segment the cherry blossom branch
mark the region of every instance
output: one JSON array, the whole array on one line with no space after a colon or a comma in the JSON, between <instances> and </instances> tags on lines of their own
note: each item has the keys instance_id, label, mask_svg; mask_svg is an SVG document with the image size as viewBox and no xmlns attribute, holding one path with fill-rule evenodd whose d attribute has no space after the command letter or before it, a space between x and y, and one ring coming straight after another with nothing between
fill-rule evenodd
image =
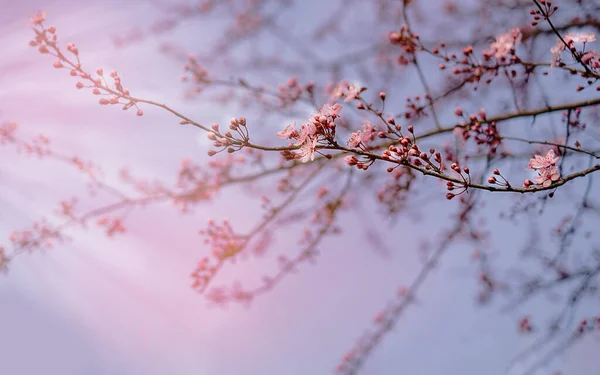
<instances>
[{"instance_id":1,"label":"cherry blossom branch","mask_svg":"<svg viewBox=\"0 0 600 375\"><path fill-rule=\"evenodd\" d=\"M79 62L78 52L76 48L71 47L77 59L77 63L72 62L62 54L55 43L43 38L41 41L37 41L37 43L46 43L56 54L59 59L66 62L83 78L92 82L97 89L101 89L117 97L122 97L130 101L126 106L137 105L137 103L143 103L163 108L183 120L181 124L191 124L209 133L215 130L200 124L188 117L164 104L157 103L153 101L132 97L127 90L114 90L106 85L101 85L100 80L91 78L91 75L83 71ZM573 108L574 103L560 106L551 106L541 109L529 111L520 111L515 114L509 114L480 121L480 123L498 122L506 119L527 116L534 116L538 114ZM240 147L250 147L265 151L281 151L297 149L300 146L290 147L266 147L250 143L248 139L240 140L228 139L229 142ZM583 107L600 103L600 99L582 102L576 106ZM450 131L450 128L440 128L421 137ZM39 35L45 35L46 29L42 29L42 32L36 31ZM142 114L140 109L137 114ZM40 49L45 46L43 44Z\"/></svg>"},{"instance_id":2,"label":"cherry blossom branch","mask_svg":"<svg viewBox=\"0 0 600 375\"><path fill-rule=\"evenodd\" d=\"M17 127L16 123L6 123L0 127L0 143L5 142L16 145L19 149L23 149L28 153L62 162L70 165L74 164L77 168L86 173L93 183L95 188L101 189L119 198L119 201L93 209L80 216L75 215L72 204L65 201L61 202L62 208L61 214L68 217L66 221L52 228L45 226L39 229L39 238L34 238L24 232L18 235L19 240L15 240L19 245L8 255L4 253L4 248L0 246L0 269L6 270L9 262L13 260L16 256L40 246L47 240L64 238L63 231L76 224L85 226L86 222L93 218L109 214L118 210L171 200L175 202L182 201L197 200L198 188L194 187L181 192L176 192L161 188L156 191L142 192L148 196L137 198L130 198L119 190L101 181L98 177L99 168L89 163L85 164L78 158L65 155L49 147L50 140L42 135L30 142L20 139L14 134ZM256 173L224 178L218 183L201 187L207 191L216 190L231 185L250 182L278 173L284 172L305 165L301 163L293 163L286 165L264 170ZM122 220L115 218L115 230L122 227Z\"/></svg>"},{"instance_id":3,"label":"cherry blossom branch","mask_svg":"<svg viewBox=\"0 0 600 375\"><path fill-rule=\"evenodd\" d=\"M194 280L193 287L200 293L204 293L208 288L216 276L225 264L225 261L234 259L245 250L251 241L277 218L285 208L287 208L296 198L301 191L313 180L326 164L326 162L321 162L300 185L294 189L290 195L278 206L272 209L269 215L248 234L243 237L240 242L231 248L216 256L217 263L213 265L209 265L209 258L205 257L201 260L197 268L191 275Z\"/></svg>"},{"instance_id":4,"label":"cherry blossom branch","mask_svg":"<svg viewBox=\"0 0 600 375\"><path fill-rule=\"evenodd\" d=\"M518 118L527 117L531 117L535 118L539 115L555 112L598 105L600 104L600 98L593 99L556 105L549 105L547 106L529 110L523 110L504 114L490 117L478 120L479 123L484 124L488 124L493 122L497 123ZM457 123L457 124L426 132L420 135L416 135L417 140L428 138L435 135L452 132L457 128L464 128L465 124Z\"/></svg>"},{"instance_id":5,"label":"cherry blossom branch","mask_svg":"<svg viewBox=\"0 0 600 375\"><path fill-rule=\"evenodd\" d=\"M432 116L437 129L441 128L440 122L438 118L437 113L434 107L434 103L432 100L433 96L422 69L418 61L417 54L413 52L413 63L417 71L419 79L421 82L429 99L429 102L431 109ZM402 8L403 16L407 25L410 30L411 26L407 12L408 5L411 3L405 1Z\"/></svg>"},{"instance_id":6,"label":"cherry blossom branch","mask_svg":"<svg viewBox=\"0 0 600 375\"><path fill-rule=\"evenodd\" d=\"M302 252L294 258L285 263L284 267L274 276L269 278L269 282L265 282L264 285L252 291L255 295L264 293L270 290L288 274L294 270L297 265L305 261L311 261L316 253L315 247L320 243L325 236L331 232L337 212L337 211L341 206L344 199L350 190L352 178L352 171L350 171L343 189L335 200L336 204L331 212L332 217L331 221L326 223L323 227L318 230L316 236L307 244Z\"/></svg>"},{"instance_id":7,"label":"cherry blossom branch","mask_svg":"<svg viewBox=\"0 0 600 375\"><path fill-rule=\"evenodd\" d=\"M577 324L577 328L566 334L566 337L544 356L540 359L532 364L523 375L534 375L538 369L549 362L560 353L566 350L566 349L582 339L585 335L599 330L600 324L600 317L591 317L588 319L583 319ZM549 332L549 339L559 331ZM566 307L563 314L564 316L568 310Z\"/></svg>"},{"instance_id":8,"label":"cherry blossom branch","mask_svg":"<svg viewBox=\"0 0 600 375\"><path fill-rule=\"evenodd\" d=\"M314 262L318 252L316 248L321 242L326 235L335 232L335 220L338 210L342 207L343 199L348 193L351 186L352 170L346 173L348 177L344 186L340 193L334 200L329 212L330 218L322 227L318 229L316 235L311 236L308 243L304 246L302 251L292 259L288 259L283 255L278 258L280 270L273 276L266 276L262 278L262 285L249 290L244 290L238 283L228 290L222 287L214 288L208 292L207 298L218 304L223 305L232 300L248 303L257 298L257 297L270 291L296 270L297 266L304 262Z\"/></svg>"},{"instance_id":9,"label":"cherry blossom branch","mask_svg":"<svg viewBox=\"0 0 600 375\"><path fill-rule=\"evenodd\" d=\"M600 32L600 21L593 18L584 18L576 17L562 25L558 26L555 25L555 29L560 32L564 32L573 29L585 27L591 27ZM472 43L474 45L487 44L497 36L488 34L487 36L478 37L474 40L445 40L445 44L448 46L459 48ZM555 35L555 32L552 28L548 29L543 29L539 27L522 29L523 41L531 40L541 35ZM424 45L437 45L439 42L429 41L424 41ZM525 7L529 7L528 3Z\"/></svg>"},{"instance_id":10,"label":"cherry blossom branch","mask_svg":"<svg viewBox=\"0 0 600 375\"><path fill-rule=\"evenodd\" d=\"M436 267L441 257L452 243L456 236L460 234L464 227L463 221L459 221L457 225L448 232L437 248L429 257L414 280L409 287L400 291L399 301L385 312L381 318L377 317L376 320L377 326L374 332L368 332L363 340L362 338L355 348L351 349L343 358L337 368L337 373L348 375L353 375L357 373L375 348L383 339L385 334L389 333L404 311L413 303L418 291L429 275Z\"/></svg>"},{"instance_id":11,"label":"cherry blossom branch","mask_svg":"<svg viewBox=\"0 0 600 375\"><path fill-rule=\"evenodd\" d=\"M593 157L600 160L600 154L593 152L584 150L580 148L568 146L562 144L545 141L539 141L529 140L521 138L515 137L500 137L504 140L516 141L531 144L537 144L554 146L560 148L571 151L588 155Z\"/></svg>"},{"instance_id":12,"label":"cherry blossom branch","mask_svg":"<svg viewBox=\"0 0 600 375\"><path fill-rule=\"evenodd\" d=\"M4 262L0 266L0 268L6 268L9 262L13 260L17 256L38 246L44 241L48 239L55 238L59 239L64 237L60 233L65 229L75 224L79 224L84 225L89 219L107 214L108 213L133 205L141 205L154 200L154 198L142 198L137 200L123 200L95 209L89 211L85 214L79 217L72 216L72 218L60 224L50 231L42 231L38 239L29 238L25 241L17 241L21 245L17 248L16 248L4 258Z\"/></svg>"},{"instance_id":13,"label":"cherry blossom branch","mask_svg":"<svg viewBox=\"0 0 600 375\"><path fill-rule=\"evenodd\" d=\"M544 6L543 8L538 0L532 0L537 7L552 30L557 36L564 45L571 53L573 57L584 69L588 75L596 78L600 78L600 73L597 73L591 70L588 65L583 62L581 58L576 52L571 49L571 44L567 43L560 33L556 28L551 20L551 14L555 12L558 8L556 5L551 11L550 9L551 5L547 1L543 1Z\"/></svg>"},{"instance_id":14,"label":"cherry blossom branch","mask_svg":"<svg viewBox=\"0 0 600 375\"><path fill-rule=\"evenodd\" d=\"M587 204L593 183L593 179L589 178L587 182L585 190L580 204L578 204L577 210L569 225L567 229L562 231L561 235L560 244L558 251L549 263L551 265L556 265L563 254L567 251L567 247L570 245L568 241L570 237L572 238L575 234L578 229L580 220L584 213L587 208ZM590 159L590 166L592 163L594 159Z\"/></svg>"},{"instance_id":15,"label":"cherry blossom branch","mask_svg":"<svg viewBox=\"0 0 600 375\"><path fill-rule=\"evenodd\" d=\"M388 157L364 151L349 148L340 146L334 148L354 153L366 157L371 160L380 160L399 164L420 172L424 175L436 177L456 184L468 188L472 188L494 192L507 192L532 193L546 190L550 190L563 185L569 181L579 177L583 177L596 171L600 170L600 163L584 170L566 176L555 182L550 186L546 187L542 186L535 186L520 188L516 188L511 186L501 187L480 184L469 182L435 171L429 170L423 167L412 164L407 160L392 160Z\"/></svg>"},{"instance_id":16,"label":"cherry blossom branch","mask_svg":"<svg viewBox=\"0 0 600 375\"><path fill-rule=\"evenodd\" d=\"M502 312L507 312L514 309L525 302L530 300L538 294L556 287L563 284L572 282L581 279L588 279L597 275L600 274L600 264L594 267L584 267L574 272L570 272L560 269L560 271L556 277L552 279L543 281L538 278L536 278L526 283L519 297L513 301L509 302L506 306L502 308Z\"/></svg>"},{"instance_id":17,"label":"cherry blossom branch","mask_svg":"<svg viewBox=\"0 0 600 375\"><path fill-rule=\"evenodd\" d=\"M492 117L479 122L484 123L499 122L514 118L536 116L540 114L562 110L595 105L600 103L600 99L594 99L580 102L548 107L526 111L520 111L513 113ZM518 192L523 193L549 189L557 187L572 179L584 176L599 169L597 165L584 171L570 175L550 187L516 188L511 187L501 188L491 186L476 184L469 184L464 187L468 187L493 191ZM172 113L186 122L209 132L212 131L164 104L160 104L149 100L128 97L131 101L149 104L163 108ZM378 155L348 148L341 146L318 146L317 149L325 149L340 150L368 157L372 159L388 160ZM242 146L244 146L264 151L286 151L298 149L301 146L270 147L262 146L245 141ZM435 173L408 163L403 161L402 164L411 168L418 170L426 175L439 177L447 181L462 183L462 181L448 176ZM416 138L425 138L434 135L452 131L456 127L464 127L461 125L455 125L454 127L440 128L422 135ZM108 89L114 94L114 90Z\"/></svg>"},{"instance_id":18,"label":"cherry blossom branch","mask_svg":"<svg viewBox=\"0 0 600 375\"><path fill-rule=\"evenodd\" d=\"M121 90L117 91L105 86L99 85L98 80L93 80L89 74L83 72L79 63L76 64L69 60L63 55L55 44L50 43L49 46L54 50L61 61L65 61L77 71L85 78L93 82L96 87L99 87L117 97L123 97L129 100L134 106L138 103L144 103L156 106L164 109L183 120L182 124L191 124L210 133L219 130L213 126L211 129L196 122L166 105L143 99L135 98L130 96L127 91ZM405 159L401 164L420 171L425 175L436 176L448 181L462 184L465 188L470 187L493 191L520 192L522 193L548 189L550 187L520 188L514 188L509 186L502 188L477 184L465 184L461 181L455 178L436 172L432 172L409 163ZM542 110L524 111L520 111L515 114L510 114L496 117L496 122L512 118L534 115L569 108L569 105L552 107L549 106ZM250 143L247 133L242 140L237 141L235 140L229 142L240 147L248 147L266 151L284 151L293 149L297 149L301 146L289 147L266 147ZM378 155L361 151L357 151L352 149L340 146L322 146L316 148L324 148L342 150L363 156L367 156L372 160L378 159L383 160L389 160ZM557 187L565 183L571 179L582 176L597 170L597 167L593 167L581 173L573 174L553 185L552 188ZM593 105L599 103L600 99L583 102L578 107L589 105ZM431 135L449 131L449 127L445 129L442 128L430 133ZM483 123L489 123L495 120L491 118L479 122ZM224 138L226 143L232 137ZM77 57L79 62L78 53L74 53Z\"/></svg>"}]
</instances>

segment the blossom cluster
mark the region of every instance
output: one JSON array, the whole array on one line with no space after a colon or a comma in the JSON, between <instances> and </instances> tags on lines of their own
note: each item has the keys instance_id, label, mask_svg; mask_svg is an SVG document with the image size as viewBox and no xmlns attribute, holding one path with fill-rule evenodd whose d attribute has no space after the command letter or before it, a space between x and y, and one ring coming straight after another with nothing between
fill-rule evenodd
<instances>
[{"instance_id":1,"label":"blossom cluster","mask_svg":"<svg viewBox=\"0 0 600 375\"><path fill-rule=\"evenodd\" d=\"M369 142L373 141L375 139L375 135L376 131L374 127L370 122L366 122L364 125L362 130L359 130L351 134L348 141L348 146L352 148L356 148L360 145L365 145Z\"/></svg>"},{"instance_id":2,"label":"blossom cluster","mask_svg":"<svg viewBox=\"0 0 600 375\"><path fill-rule=\"evenodd\" d=\"M569 49L573 52L577 51L576 50L575 44L582 44L591 43L596 41L596 35L593 33L568 33L562 40L557 38L556 45L551 48L550 51L552 54L551 62L551 66L555 66L560 60L562 53L566 47L565 43L567 43ZM594 58L599 59L598 52L592 50L587 52L583 55L582 60L589 62Z\"/></svg>"},{"instance_id":3,"label":"blossom cluster","mask_svg":"<svg viewBox=\"0 0 600 375\"><path fill-rule=\"evenodd\" d=\"M333 141L336 127L335 121L339 116L343 106L338 103L332 105L326 104L313 115L310 120L302 125L300 131L296 130L295 124L288 125L284 130L277 133L280 138L297 140L292 144L295 146L300 146L298 151L284 151L283 154L288 160L300 159L301 162L305 163L309 161L313 161L318 142L322 140L326 140Z\"/></svg>"},{"instance_id":4,"label":"blossom cluster","mask_svg":"<svg viewBox=\"0 0 600 375\"><path fill-rule=\"evenodd\" d=\"M538 174L535 178L535 182L539 185L546 187L550 186L552 182L556 181L561 177L556 163L561 157L556 156L554 150L550 149L545 156L535 155L529 162L527 170L534 170L538 172ZM532 183L527 179L524 184L529 187Z\"/></svg>"},{"instance_id":5,"label":"blossom cluster","mask_svg":"<svg viewBox=\"0 0 600 375\"><path fill-rule=\"evenodd\" d=\"M52 26L45 28L43 24L45 20L45 13L39 12L31 18L31 24L34 28L36 35L34 39L29 42L29 46L36 47L41 54L47 54L57 58L53 63L53 67L57 69L65 69L69 70L71 76L79 78L85 82L79 81L75 85L77 89L92 88L92 94L99 96L103 96L99 100L99 105L123 105L122 109L127 110L133 106L137 109L136 114L141 117L144 113L138 106L136 100L131 97L129 90L124 87L117 72L113 70L109 74L110 78L106 77L102 68L97 68L95 72L96 76L83 70L78 47L72 43L67 43L66 50L70 53L65 55L58 44L58 37L56 33L56 27ZM113 81L112 88L109 84L109 79Z\"/></svg>"},{"instance_id":6,"label":"blossom cluster","mask_svg":"<svg viewBox=\"0 0 600 375\"><path fill-rule=\"evenodd\" d=\"M519 28L515 28L508 31L508 32L497 37L495 42L491 43L490 50L484 52L483 54L486 59L493 56L497 59L501 59L505 58L510 54L514 54L515 47L521 43L522 39L522 34Z\"/></svg>"}]
</instances>

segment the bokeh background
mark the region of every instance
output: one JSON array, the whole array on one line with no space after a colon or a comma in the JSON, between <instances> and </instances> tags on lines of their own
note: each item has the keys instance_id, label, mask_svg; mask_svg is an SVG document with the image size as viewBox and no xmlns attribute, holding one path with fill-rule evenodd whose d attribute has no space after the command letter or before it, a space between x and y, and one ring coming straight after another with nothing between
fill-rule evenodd
<instances>
[{"instance_id":1,"label":"bokeh background","mask_svg":"<svg viewBox=\"0 0 600 375\"><path fill-rule=\"evenodd\" d=\"M346 234L326 241L316 264L306 266L248 307L235 304L224 308L212 307L190 287L189 273L206 250L197 234L209 218L228 218L241 227L250 227L259 218L258 204L235 187L220 194L216 201L199 206L193 215L181 216L168 204L154 205L131 213L126 235L108 239L98 228L69 230L71 241L48 251L20 255L0 279L0 373L9 375L44 374L213 374L226 375L283 374L287 375L328 374L401 285L408 285L421 268L418 250L422 236L433 235L448 224L449 210L442 200L422 208L428 218L425 224L403 219L378 224L379 235L386 241L385 251L374 251L360 224L376 213L365 210L350 213L341 220ZM89 92L75 90L75 81L27 45L33 34L27 21L39 8L48 12L49 24L56 26L61 40L78 45L86 67L118 70L125 84L135 95L167 103L203 123L226 122L233 116L244 116L236 108L218 107L201 100L184 100L180 63L159 51L161 43L173 39L193 48L219 36L218 19L190 21L171 31L142 40L122 48L115 48L114 37L136 27L146 30L164 13L153 1L0 1L0 121L18 121L20 135L46 134L55 148L99 163L107 179L117 181L121 166L145 178L174 181L180 160L188 156L199 163L205 162L209 143L200 131L178 125L168 113L144 106L145 116L101 106ZM521 362L512 360L535 340L534 336L518 335L518 319L525 314L544 317L551 303L542 298L512 312L501 312L501 304L481 307L475 303L477 268L469 265L471 248L454 245L419 293L417 303L411 307L365 365L363 374L519 374L539 357L536 353ZM85 177L60 163L23 156L9 145L0 147L0 238L7 238L13 228L24 228L42 216L51 217L59 201L73 195L85 196ZM560 353L537 373L600 374L597 338L589 337ZM275 261L258 258L230 268L221 281L255 278L274 269ZM310 23L334 5L308 1L299 6L293 17ZM499 222L496 227L504 250L518 248L526 238L514 235L511 225ZM500 262L515 262L518 256L505 254ZM599 305L582 306L592 314Z\"/></svg>"}]
</instances>

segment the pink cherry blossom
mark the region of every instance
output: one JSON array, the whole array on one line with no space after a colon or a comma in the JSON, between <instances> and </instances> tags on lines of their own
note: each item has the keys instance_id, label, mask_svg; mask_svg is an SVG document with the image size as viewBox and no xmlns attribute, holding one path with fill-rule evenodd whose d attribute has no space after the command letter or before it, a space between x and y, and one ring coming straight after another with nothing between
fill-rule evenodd
<instances>
[{"instance_id":1,"label":"pink cherry blossom","mask_svg":"<svg viewBox=\"0 0 600 375\"><path fill-rule=\"evenodd\" d=\"M295 123L293 124L289 124L284 130L277 133L277 136L281 138L288 139L294 138L298 136L298 132L295 128Z\"/></svg>"},{"instance_id":2,"label":"pink cherry blossom","mask_svg":"<svg viewBox=\"0 0 600 375\"><path fill-rule=\"evenodd\" d=\"M555 46L551 47L550 51L552 55L551 60L551 67L554 67L559 60L563 50L564 50L564 44L562 41L558 40Z\"/></svg>"},{"instance_id":3,"label":"pink cherry blossom","mask_svg":"<svg viewBox=\"0 0 600 375\"><path fill-rule=\"evenodd\" d=\"M312 137L316 134L317 130L316 125L312 122L303 123L298 140L299 141L295 144L297 145L304 144L308 138Z\"/></svg>"},{"instance_id":4,"label":"pink cherry blossom","mask_svg":"<svg viewBox=\"0 0 600 375\"><path fill-rule=\"evenodd\" d=\"M596 41L596 35L593 33L569 33L564 37L564 41L568 43L587 43ZM558 62L562 53L565 48L565 45L561 39L557 39L556 44L550 50L552 54L551 63L551 67L555 66L556 62Z\"/></svg>"},{"instance_id":5,"label":"pink cherry blossom","mask_svg":"<svg viewBox=\"0 0 600 375\"><path fill-rule=\"evenodd\" d=\"M551 185L553 181L557 181L560 177L560 175L556 163L560 157L557 157L553 149L550 149L545 156L535 155L529 162L527 169L531 170L535 170L539 173L534 179L537 184L542 186L547 187Z\"/></svg>"},{"instance_id":6,"label":"pink cherry blossom","mask_svg":"<svg viewBox=\"0 0 600 375\"><path fill-rule=\"evenodd\" d=\"M336 100L344 96L344 91L347 86L348 88L348 84L347 81L344 80L331 87L331 94L332 100Z\"/></svg>"},{"instance_id":7,"label":"pink cherry blossom","mask_svg":"<svg viewBox=\"0 0 600 375\"><path fill-rule=\"evenodd\" d=\"M370 122L366 122L362 129L350 134L350 137L348 141L348 146L353 148L357 147L361 144L366 144L371 141L374 140L376 131L374 127Z\"/></svg>"},{"instance_id":8,"label":"pink cherry blossom","mask_svg":"<svg viewBox=\"0 0 600 375\"><path fill-rule=\"evenodd\" d=\"M549 167L545 168L538 171L539 175L534 178L535 182L539 185L546 187L551 186L552 182L557 181L560 177L559 170L558 172L558 167L554 166Z\"/></svg>"},{"instance_id":9,"label":"pink cherry blossom","mask_svg":"<svg viewBox=\"0 0 600 375\"><path fill-rule=\"evenodd\" d=\"M518 28L514 28L509 31L508 32L497 37L495 42L491 43L491 50L487 52L490 55L494 55L498 59L502 58L507 56L511 50L521 43L522 39L522 33Z\"/></svg>"},{"instance_id":10,"label":"pink cherry blossom","mask_svg":"<svg viewBox=\"0 0 600 375\"><path fill-rule=\"evenodd\" d=\"M349 102L359 97L359 92L355 85L349 85L348 88L348 90L345 96L344 100L345 102Z\"/></svg>"},{"instance_id":11,"label":"pink cherry blossom","mask_svg":"<svg viewBox=\"0 0 600 375\"><path fill-rule=\"evenodd\" d=\"M313 137L312 139L307 139L302 145L299 151L298 155L300 158L301 162L305 163L309 161L314 161L314 155L316 151L316 147L318 139L317 137Z\"/></svg>"},{"instance_id":12,"label":"pink cherry blossom","mask_svg":"<svg viewBox=\"0 0 600 375\"><path fill-rule=\"evenodd\" d=\"M354 148L358 146L362 141L362 133L359 129L358 131L351 134L350 133L350 137L348 141L348 146L352 148Z\"/></svg>"},{"instance_id":13,"label":"pink cherry blossom","mask_svg":"<svg viewBox=\"0 0 600 375\"><path fill-rule=\"evenodd\" d=\"M599 54L596 50L592 50L587 52L583 55L581 59L584 64L588 64L595 69L598 69L600 66L600 52Z\"/></svg>"},{"instance_id":14,"label":"pink cherry blossom","mask_svg":"<svg viewBox=\"0 0 600 375\"><path fill-rule=\"evenodd\" d=\"M277 132L278 137L286 139L295 139L294 146L301 146L298 150L286 151L287 158L299 159L303 162L313 161L317 143L331 129L336 127L334 121L339 115L343 107L338 103L333 104L325 104L314 114L310 117L309 121L303 123L300 130L296 130L295 123L287 126L284 130Z\"/></svg>"},{"instance_id":15,"label":"pink cherry blossom","mask_svg":"<svg viewBox=\"0 0 600 375\"><path fill-rule=\"evenodd\" d=\"M342 80L332 89L331 98L334 101L344 96L344 102L348 102L355 99L359 96L360 92L356 86L349 83L345 80Z\"/></svg>"},{"instance_id":16,"label":"pink cherry blossom","mask_svg":"<svg viewBox=\"0 0 600 375\"><path fill-rule=\"evenodd\" d=\"M365 144L373 140L374 140L376 131L374 127L370 122L366 122L364 126L363 125L361 141L364 145Z\"/></svg>"},{"instance_id":17,"label":"pink cherry blossom","mask_svg":"<svg viewBox=\"0 0 600 375\"><path fill-rule=\"evenodd\" d=\"M325 116L330 117L334 119L338 117L342 109L343 108L341 104L337 103L336 103L332 105L328 104L323 105L321 109L320 108L319 113Z\"/></svg>"},{"instance_id":18,"label":"pink cherry blossom","mask_svg":"<svg viewBox=\"0 0 600 375\"><path fill-rule=\"evenodd\" d=\"M550 149L545 156L535 155L529 162L528 169L536 170L548 168L554 165L558 161L560 157L556 156L553 149Z\"/></svg>"},{"instance_id":19,"label":"pink cherry blossom","mask_svg":"<svg viewBox=\"0 0 600 375\"><path fill-rule=\"evenodd\" d=\"M585 43L592 42L596 41L596 35L593 33L568 33L565 38L566 43L567 42L572 41L575 43Z\"/></svg>"},{"instance_id":20,"label":"pink cherry blossom","mask_svg":"<svg viewBox=\"0 0 600 375\"><path fill-rule=\"evenodd\" d=\"M33 26L41 25L44 21L46 17L47 14L41 11L38 11L34 16L30 17L30 24Z\"/></svg>"}]
</instances>

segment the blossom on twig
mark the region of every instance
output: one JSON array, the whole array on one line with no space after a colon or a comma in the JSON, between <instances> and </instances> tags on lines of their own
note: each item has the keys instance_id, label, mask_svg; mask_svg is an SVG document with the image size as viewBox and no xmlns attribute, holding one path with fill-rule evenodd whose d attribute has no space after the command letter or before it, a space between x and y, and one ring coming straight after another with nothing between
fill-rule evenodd
<instances>
[{"instance_id":1,"label":"blossom on twig","mask_svg":"<svg viewBox=\"0 0 600 375\"><path fill-rule=\"evenodd\" d=\"M552 182L556 181L560 178L560 174L556 165L556 162L561 158L555 155L554 150L550 149L545 156L538 155L534 155L531 159L528 164L528 170L535 170L539 173L534 179L537 184L546 187L550 186Z\"/></svg>"}]
</instances>

